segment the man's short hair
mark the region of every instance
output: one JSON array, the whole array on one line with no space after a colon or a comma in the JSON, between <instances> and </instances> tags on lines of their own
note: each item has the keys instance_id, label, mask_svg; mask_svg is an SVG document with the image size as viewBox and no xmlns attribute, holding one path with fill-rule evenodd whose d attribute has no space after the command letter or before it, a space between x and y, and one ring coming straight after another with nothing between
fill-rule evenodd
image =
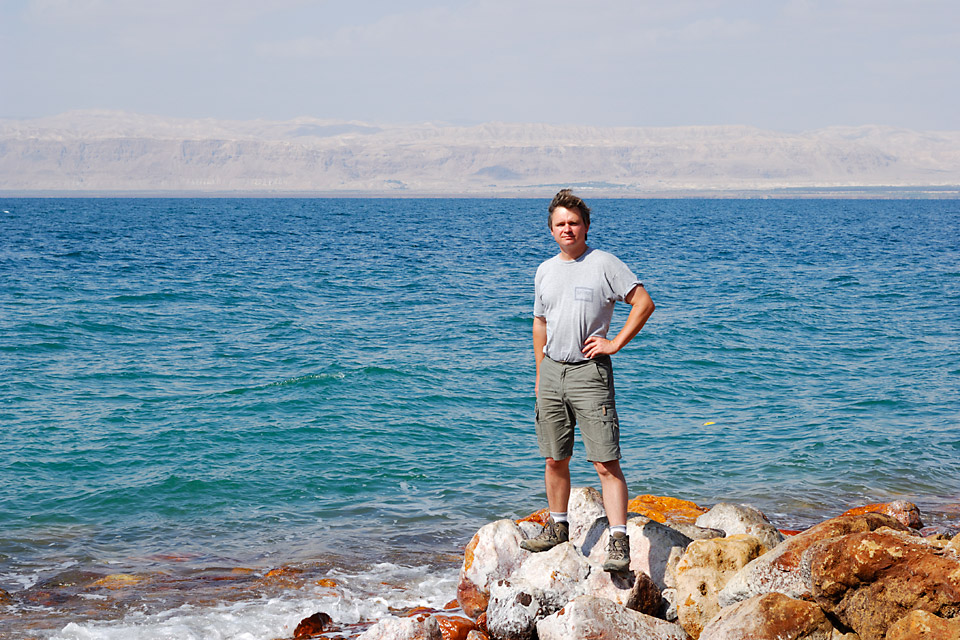
<instances>
[{"instance_id":1,"label":"man's short hair","mask_svg":"<svg viewBox=\"0 0 960 640\"><path fill-rule=\"evenodd\" d=\"M552 215L555 209L559 207L578 211L585 226L589 227L590 221L590 209L582 199L574 194L571 189L562 189L554 197L548 208L548 227L552 228Z\"/></svg>"}]
</instances>

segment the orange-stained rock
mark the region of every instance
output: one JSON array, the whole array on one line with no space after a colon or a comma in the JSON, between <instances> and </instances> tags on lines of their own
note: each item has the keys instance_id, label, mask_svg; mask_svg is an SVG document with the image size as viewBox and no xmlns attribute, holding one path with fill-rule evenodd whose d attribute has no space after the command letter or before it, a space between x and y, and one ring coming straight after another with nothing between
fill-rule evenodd
<instances>
[{"instance_id":1,"label":"orange-stained rock","mask_svg":"<svg viewBox=\"0 0 960 640\"><path fill-rule=\"evenodd\" d=\"M522 522L533 522L543 526L545 526L549 517L549 509L544 508L516 521L518 524Z\"/></svg>"},{"instance_id":2,"label":"orange-stained rock","mask_svg":"<svg viewBox=\"0 0 960 640\"><path fill-rule=\"evenodd\" d=\"M819 542L851 533L870 531L883 527L888 527L906 532L907 528L891 516L875 513L867 513L859 516L841 516L824 521L797 535L787 539L774 549L755 559L730 579L718 595L718 605L725 607L758 595L771 592L780 592L791 597L804 599L811 597L811 580L809 572L809 562L804 562L809 549Z\"/></svg>"},{"instance_id":3,"label":"orange-stained rock","mask_svg":"<svg viewBox=\"0 0 960 640\"><path fill-rule=\"evenodd\" d=\"M114 590L138 584L144 581L146 577L141 575L125 574L110 574L92 583L91 587L99 587Z\"/></svg>"},{"instance_id":4,"label":"orange-stained rock","mask_svg":"<svg viewBox=\"0 0 960 640\"><path fill-rule=\"evenodd\" d=\"M790 598L783 594L774 592L754 597L724 609L706 625L699 636L699 640L772 639L793 640L830 640L833 634L833 628L821 609L814 603Z\"/></svg>"},{"instance_id":5,"label":"orange-stained rock","mask_svg":"<svg viewBox=\"0 0 960 640\"><path fill-rule=\"evenodd\" d=\"M435 615L442 635L445 640L465 640L470 631L477 629L476 623L470 619L460 616Z\"/></svg>"},{"instance_id":6,"label":"orange-stained rock","mask_svg":"<svg viewBox=\"0 0 960 640\"><path fill-rule=\"evenodd\" d=\"M267 578L287 577L301 574L303 570L286 566L271 570L264 576Z\"/></svg>"},{"instance_id":7,"label":"orange-stained rock","mask_svg":"<svg viewBox=\"0 0 960 640\"><path fill-rule=\"evenodd\" d=\"M325 613L319 612L302 620L295 629L294 636L296 640L311 638L325 631L331 625L332 621L331 617Z\"/></svg>"},{"instance_id":8,"label":"orange-stained rock","mask_svg":"<svg viewBox=\"0 0 960 640\"><path fill-rule=\"evenodd\" d=\"M901 524L914 529L919 529L923 527L919 508L915 504L905 501L900 500L887 503L871 504L851 509L841 515L860 515L866 513L881 513L896 518Z\"/></svg>"},{"instance_id":9,"label":"orange-stained rock","mask_svg":"<svg viewBox=\"0 0 960 640\"><path fill-rule=\"evenodd\" d=\"M521 549L519 545L523 535L518 524L514 521L505 519L489 523L480 528L465 549L463 565L460 572L457 593L457 598L466 614L474 619L487 608L492 583L509 577L521 564L523 559L530 556L530 552Z\"/></svg>"},{"instance_id":10,"label":"orange-stained rock","mask_svg":"<svg viewBox=\"0 0 960 640\"><path fill-rule=\"evenodd\" d=\"M7 604L12 604L13 600L12 596L7 592L1 589L0 590L0 604L6 605Z\"/></svg>"},{"instance_id":11,"label":"orange-stained rock","mask_svg":"<svg viewBox=\"0 0 960 640\"><path fill-rule=\"evenodd\" d=\"M707 512L707 509L702 508L692 502L675 498L650 495L641 495L636 497L628 503L628 512L641 514L660 523L671 522L681 522L693 524L699 516Z\"/></svg>"},{"instance_id":12,"label":"orange-stained rock","mask_svg":"<svg viewBox=\"0 0 960 640\"><path fill-rule=\"evenodd\" d=\"M445 604L443 607L444 610L447 610L459 608L459 602L455 599L454 599Z\"/></svg>"},{"instance_id":13,"label":"orange-stained rock","mask_svg":"<svg viewBox=\"0 0 960 640\"><path fill-rule=\"evenodd\" d=\"M923 610L913 610L891 626L887 631L886 640L957 640L960 636L960 618L945 619Z\"/></svg>"},{"instance_id":14,"label":"orange-stained rock","mask_svg":"<svg viewBox=\"0 0 960 640\"><path fill-rule=\"evenodd\" d=\"M467 634L466 640L490 640L488 635L484 632L480 630L472 630Z\"/></svg>"},{"instance_id":15,"label":"orange-stained rock","mask_svg":"<svg viewBox=\"0 0 960 640\"><path fill-rule=\"evenodd\" d=\"M332 579L325 578L316 581L316 585L319 586L329 588L334 588L338 586L338 583Z\"/></svg>"},{"instance_id":16,"label":"orange-stained rock","mask_svg":"<svg viewBox=\"0 0 960 640\"><path fill-rule=\"evenodd\" d=\"M825 612L859 634L862 640L883 640L891 626L913 610L920 609L946 617L954 617L960 614L960 559L939 549L922 538L902 532L886 529L870 532L856 533L823 543L811 549L811 573L814 598Z\"/></svg>"}]
</instances>

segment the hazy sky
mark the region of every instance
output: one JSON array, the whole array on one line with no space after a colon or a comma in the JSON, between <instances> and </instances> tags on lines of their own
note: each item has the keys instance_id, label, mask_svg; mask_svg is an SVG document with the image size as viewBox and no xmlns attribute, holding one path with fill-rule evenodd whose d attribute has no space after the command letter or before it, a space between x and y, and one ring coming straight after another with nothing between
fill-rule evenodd
<instances>
[{"instance_id":1,"label":"hazy sky","mask_svg":"<svg viewBox=\"0 0 960 640\"><path fill-rule=\"evenodd\" d=\"M439 122L472 123L491 121L644 126L745 124L790 132L832 125L886 124L918 129L960 129L960 3L956 0L734 0L718 1L668 0L373 0L0 0L0 117L37 117L77 109L104 108L172 116L283 119L304 116L389 123Z\"/></svg>"}]
</instances>

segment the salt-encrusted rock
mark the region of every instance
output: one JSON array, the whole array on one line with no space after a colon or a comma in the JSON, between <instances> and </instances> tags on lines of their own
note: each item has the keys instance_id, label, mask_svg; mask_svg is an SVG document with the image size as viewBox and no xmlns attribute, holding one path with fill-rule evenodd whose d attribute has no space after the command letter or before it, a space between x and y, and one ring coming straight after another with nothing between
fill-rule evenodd
<instances>
[{"instance_id":1,"label":"salt-encrusted rock","mask_svg":"<svg viewBox=\"0 0 960 640\"><path fill-rule=\"evenodd\" d=\"M692 540L675 530L642 516L634 516L627 521L627 529L630 545L630 571L647 573L661 590L666 588L665 576L672 549L677 548L684 550ZM609 533L604 521L600 519L586 535L582 548L583 553L593 562L602 564L606 556Z\"/></svg>"},{"instance_id":2,"label":"salt-encrusted rock","mask_svg":"<svg viewBox=\"0 0 960 640\"><path fill-rule=\"evenodd\" d=\"M509 580L513 584L520 586L529 592L538 591L545 597L544 605L553 609L547 613L557 610L574 597L582 592L592 568L590 563L572 543L566 542L546 551L530 555L512 575ZM494 613L488 611L488 626Z\"/></svg>"},{"instance_id":3,"label":"salt-encrusted rock","mask_svg":"<svg viewBox=\"0 0 960 640\"><path fill-rule=\"evenodd\" d=\"M485 632L478 630L471 630L466 636L465 640L489 640L489 636Z\"/></svg>"},{"instance_id":4,"label":"salt-encrusted rock","mask_svg":"<svg viewBox=\"0 0 960 640\"><path fill-rule=\"evenodd\" d=\"M699 636L699 640L757 640L766 639L789 640L831 640L834 629L819 606L810 602L793 599L779 593L770 593L751 598L725 609L708 623Z\"/></svg>"},{"instance_id":5,"label":"salt-encrusted rock","mask_svg":"<svg viewBox=\"0 0 960 640\"><path fill-rule=\"evenodd\" d=\"M889 627L912 610L919 609L947 618L960 616L960 561L952 554L943 553L923 538L900 531L880 530L847 535L835 540L825 542L811 549L811 573L814 598L823 610L859 634L862 640L883 640Z\"/></svg>"},{"instance_id":6,"label":"salt-encrusted rock","mask_svg":"<svg viewBox=\"0 0 960 640\"><path fill-rule=\"evenodd\" d=\"M708 511L692 502L676 498L650 495L641 495L636 497L628 503L628 512L635 513L649 518L660 523L688 523L693 524L698 517Z\"/></svg>"},{"instance_id":7,"label":"salt-encrusted rock","mask_svg":"<svg viewBox=\"0 0 960 640\"><path fill-rule=\"evenodd\" d=\"M775 548L785 537L769 521L760 511L752 507L727 503L718 503L706 513L697 518L696 525L702 527L723 530L727 536L742 534L755 535L769 549Z\"/></svg>"},{"instance_id":8,"label":"salt-encrusted rock","mask_svg":"<svg viewBox=\"0 0 960 640\"><path fill-rule=\"evenodd\" d=\"M920 610L914 610L890 626L886 635L886 640L957 640L960 636L960 618L944 619L926 611Z\"/></svg>"},{"instance_id":9,"label":"salt-encrusted rock","mask_svg":"<svg viewBox=\"0 0 960 640\"><path fill-rule=\"evenodd\" d=\"M519 526L513 520L500 520L481 527L467 546L464 553L464 559L457 591L457 596L465 613L474 619L486 609L491 584L499 580L508 578L531 553L520 548L519 544L523 537Z\"/></svg>"},{"instance_id":10,"label":"salt-encrusted rock","mask_svg":"<svg viewBox=\"0 0 960 640\"><path fill-rule=\"evenodd\" d=\"M412 618L385 618L379 621L365 632L359 636L356 640L444 640L436 619L431 616L419 616Z\"/></svg>"},{"instance_id":11,"label":"salt-encrusted rock","mask_svg":"<svg viewBox=\"0 0 960 640\"><path fill-rule=\"evenodd\" d=\"M822 541L855 532L871 531L884 526L906 531L906 527L890 516L874 513L869 513L857 516L842 516L825 521L784 541L775 548L752 561L730 579L718 595L718 605L725 607L758 595L771 592L779 592L794 598L810 598L812 594L808 551L811 546Z\"/></svg>"},{"instance_id":12,"label":"salt-encrusted rock","mask_svg":"<svg viewBox=\"0 0 960 640\"><path fill-rule=\"evenodd\" d=\"M601 493L592 487L574 487L571 492L568 504L568 518L570 526L569 535L570 540L580 548L583 538L599 518L606 518Z\"/></svg>"},{"instance_id":13,"label":"salt-encrusted rock","mask_svg":"<svg viewBox=\"0 0 960 640\"><path fill-rule=\"evenodd\" d=\"M676 567L677 612L680 624L693 639L698 638L705 625L721 611L717 601L717 595L730 579L745 566L764 552L765 548L756 537L744 534L736 534L725 538L693 541L687 548Z\"/></svg>"},{"instance_id":14,"label":"salt-encrusted rock","mask_svg":"<svg viewBox=\"0 0 960 640\"><path fill-rule=\"evenodd\" d=\"M626 608L653 616L660 616L664 608L664 602L659 588L648 575L642 572L629 571L625 573L607 572L602 570L602 566L598 564L592 564L590 574L584 583L582 593L608 599Z\"/></svg>"},{"instance_id":15,"label":"salt-encrusted rock","mask_svg":"<svg viewBox=\"0 0 960 640\"><path fill-rule=\"evenodd\" d=\"M902 524L913 529L922 529L923 525L919 508L913 503L901 500L888 503L871 504L851 509L841 515L860 515L866 513L881 513L895 518Z\"/></svg>"},{"instance_id":16,"label":"salt-encrusted rock","mask_svg":"<svg viewBox=\"0 0 960 640\"><path fill-rule=\"evenodd\" d=\"M486 628L490 636L496 640L530 640L533 636L537 621L561 608L541 591L526 584L514 584L507 581L499 581L491 586L490 596L486 614Z\"/></svg>"},{"instance_id":17,"label":"salt-encrusted rock","mask_svg":"<svg viewBox=\"0 0 960 640\"><path fill-rule=\"evenodd\" d=\"M661 594L663 599L663 608L662 615L663 619L673 622L678 620L677 604L678 596L675 588L669 588L662 590Z\"/></svg>"},{"instance_id":18,"label":"salt-encrusted rock","mask_svg":"<svg viewBox=\"0 0 960 640\"><path fill-rule=\"evenodd\" d=\"M560 611L545 618L536 624L539 640L617 640L629 638L635 638L647 640L688 640L687 634L677 625L624 608L606 599L583 594L572 601Z\"/></svg>"}]
</instances>

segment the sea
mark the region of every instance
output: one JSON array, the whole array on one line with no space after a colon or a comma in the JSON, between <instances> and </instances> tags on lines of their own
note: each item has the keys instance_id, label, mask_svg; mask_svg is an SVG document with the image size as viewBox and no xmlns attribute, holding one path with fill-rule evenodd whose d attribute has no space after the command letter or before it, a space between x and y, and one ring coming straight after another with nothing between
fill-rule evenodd
<instances>
[{"instance_id":1,"label":"sea","mask_svg":"<svg viewBox=\"0 0 960 640\"><path fill-rule=\"evenodd\" d=\"M480 526L500 518L519 518L544 507L543 471L534 436L533 277L538 264L558 251L547 229L544 199L0 198L0 638L49 640L290 639L299 620L320 611L332 616L337 637L353 638L376 620L420 608L456 612L456 583L464 546ZM925 524L960 525L960 199L589 199L593 210L588 243L617 255L638 274L658 307L643 331L614 358L625 473L631 493L678 497L708 507L721 501L752 504L780 528L799 529L864 504L904 499L919 505ZM571 469L575 486L600 486L578 442ZM621 325L627 312L620 304L613 325Z\"/></svg>"}]
</instances>

